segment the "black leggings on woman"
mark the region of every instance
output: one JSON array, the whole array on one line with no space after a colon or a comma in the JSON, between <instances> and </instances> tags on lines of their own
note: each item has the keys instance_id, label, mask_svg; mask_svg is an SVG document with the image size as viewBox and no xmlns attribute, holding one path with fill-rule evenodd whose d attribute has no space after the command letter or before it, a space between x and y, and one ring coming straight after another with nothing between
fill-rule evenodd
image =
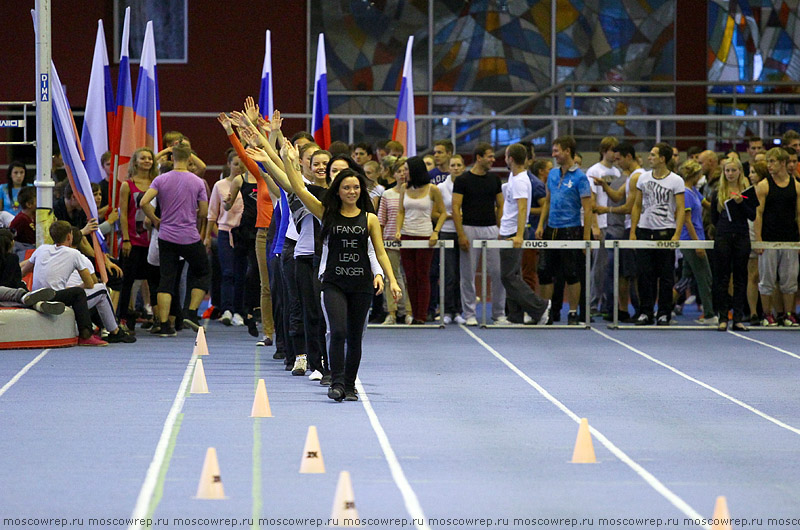
<instances>
[{"instance_id":1,"label":"black leggings on woman","mask_svg":"<svg viewBox=\"0 0 800 530\"><path fill-rule=\"evenodd\" d=\"M331 385L339 385L349 390L354 388L362 353L362 340L373 295L369 293L345 293L339 287L329 284L323 284L322 307L330 334L329 343L329 351L330 369L332 378ZM345 357L345 341L347 345L347 352Z\"/></svg>"},{"instance_id":2,"label":"black leggings on woman","mask_svg":"<svg viewBox=\"0 0 800 530\"><path fill-rule=\"evenodd\" d=\"M728 309L733 308L733 319L734 323L742 322L745 317L746 292L747 284L747 265L751 249L748 235L736 234L717 234L713 253L714 279L713 285L714 307L718 312L720 321L728 321ZM733 276L733 293L732 304L728 292L728 288L731 275Z\"/></svg>"}]
</instances>

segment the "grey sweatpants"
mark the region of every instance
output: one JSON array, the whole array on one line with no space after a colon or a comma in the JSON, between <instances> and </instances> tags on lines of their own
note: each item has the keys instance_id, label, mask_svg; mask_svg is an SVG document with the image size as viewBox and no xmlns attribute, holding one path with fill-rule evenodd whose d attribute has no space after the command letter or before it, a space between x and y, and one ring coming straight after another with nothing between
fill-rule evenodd
<instances>
[{"instance_id":1,"label":"grey sweatpants","mask_svg":"<svg viewBox=\"0 0 800 530\"><path fill-rule=\"evenodd\" d=\"M784 294L796 293L798 289L798 271L799 263L797 250L789 249L765 249L758 259L759 276L760 280L758 285L759 293L763 295L770 295L775 294L776 282L777 278L780 277L780 292Z\"/></svg>"}]
</instances>

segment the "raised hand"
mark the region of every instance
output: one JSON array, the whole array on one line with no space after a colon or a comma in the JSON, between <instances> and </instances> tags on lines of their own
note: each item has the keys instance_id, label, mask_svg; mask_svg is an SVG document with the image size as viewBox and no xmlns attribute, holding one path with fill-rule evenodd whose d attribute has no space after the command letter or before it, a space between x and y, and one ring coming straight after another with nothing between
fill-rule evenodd
<instances>
[{"instance_id":1,"label":"raised hand","mask_svg":"<svg viewBox=\"0 0 800 530\"><path fill-rule=\"evenodd\" d=\"M271 127L271 124L269 120L267 120L261 116L259 116L257 124L258 128L262 130L263 131L269 131Z\"/></svg>"},{"instance_id":2,"label":"raised hand","mask_svg":"<svg viewBox=\"0 0 800 530\"><path fill-rule=\"evenodd\" d=\"M266 162L268 159L268 155L264 149L252 147L248 147L246 150L247 155L252 159L258 162Z\"/></svg>"},{"instance_id":3,"label":"raised hand","mask_svg":"<svg viewBox=\"0 0 800 530\"><path fill-rule=\"evenodd\" d=\"M217 118L219 122L229 135L232 131L232 122L230 118L222 111Z\"/></svg>"},{"instance_id":4,"label":"raised hand","mask_svg":"<svg viewBox=\"0 0 800 530\"><path fill-rule=\"evenodd\" d=\"M281 158L289 161L294 164L298 162L299 156L297 149L293 146L289 139L285 139L284 144L281 149Z\"/></svg>"},{"instance_id":5,"label":"raised hand","mask_svg":"<svg viewBox=\"0 0 800 530\"><path fill-rule=\"evenodd\" d=\"M242 139L247 143L251 145L260 145L260 140L256 132L250 128L241 128L240 132Z\"/></svg>"},{"instance_id":6,"label":"raised hand","mask_svg":"<svg viewBox=\"0 0 800 530\"><path fill-rule=\"evenodd\" d=\"M281 118L279 109L273 112L272 120L270 123L271 132L275 132L280 131L282 124L283 119Z\"/></svg>"},{"instance_id":7,"label":"raised hand","mask_svg":"<svg viewBox=\"0 0 800 530\"><path fill-rule=\"evenodd\" d=\"M256 104L251 96L248 96L244 103L244 110L246 115L252 124L257 123L259 117L260 117L258 104Z\"/></svg>"},{"instance_id":8,"label":"raised hand","mask_svg":"<svg viewBox=\"0 0 800 530\"><path fill-rule=\"evenodd\" d=\"M249 128L252 124L246 114L238 111L231 111L231 118L243 128Z\"/></svg>"}]
</instances>

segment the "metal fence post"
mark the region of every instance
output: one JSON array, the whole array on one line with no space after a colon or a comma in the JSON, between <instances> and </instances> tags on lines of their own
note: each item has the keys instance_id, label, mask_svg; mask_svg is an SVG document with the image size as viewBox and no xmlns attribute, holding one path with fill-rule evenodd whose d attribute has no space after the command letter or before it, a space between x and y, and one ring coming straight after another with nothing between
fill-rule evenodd
<instances>
[{"instance_id":1,"label":"metal fence post","mask_svg":"<svg viewBox=\"0 0 800 530\"><path fill-rule=\"evenodd\" d=\"M612 326L615 330L619 324L618 318L619 306L619 241L614 239L613 256L614 260L613 273L613 294L614 298L613 307L613 321Z\"/></svg>"},{"instance_id":2,"label":"metal fence post","mask_svg":"<svg viewBox=\"0 0 800 530\"><path fill-rule=\"evenodd\" d=\"M482 327L487 327L487 319L486 315L487 309L486 303L487 297L487 241L483 239L481 247L482 281L481 279L482 291Z\"/></svg>"},{"instance_id":3,"label":"metal fence post","mask_svg":"<svg viewBox=\"0 0 800 530\"><path fill-rule=\"evenodd\" d=\"M446 252L445 247L445 242L443 240L438 241L439 249L439 304L440 326L442 329L445 325L444 321L445 309L445 256Z\"/></svg>"},{"instance_id":4,"label":"metal fence post","mask_svg":"<svg viewBox=\"0 0 800 530\"><path fill-rule=\"evenodd\" d=\"M591 241L586 241L585 256L585 324L586 328L590 328L591 318L591 307L590 309L591 299Z\"/></svg>"}]
</instances>

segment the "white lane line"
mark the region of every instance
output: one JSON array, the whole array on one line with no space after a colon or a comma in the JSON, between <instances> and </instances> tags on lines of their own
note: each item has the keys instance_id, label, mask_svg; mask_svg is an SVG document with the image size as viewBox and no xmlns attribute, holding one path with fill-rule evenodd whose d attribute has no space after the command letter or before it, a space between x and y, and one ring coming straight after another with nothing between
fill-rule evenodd
<instances>
[{"instance_id":1,"label":"white lane line","mask_svg":"<svg viewBox=\"0 0 800 530\"><path fill-rule=\"evenodd\" d=\"M5 393L26 373L37 363L46 355L52 350L49 349L45 349L24 367L7 383L0 389L0 397Z\"/></svg>"},{"instance_id":2,"label":"white lane line","mask_svg":"<svg viewBox=\"0 0 800 530\"><path fill-rule=\"evenodd\" d=\"M688 380L720 396L778 426L796 434L800 435L800 429L787 424L776 418L767 414L744 402L712 386L689 375L684 372L637 349L594 328L592 330L611 341L616 343L654 363L659 365Z\"/></svg>"},{"instance_id":3,"label":"white lane line","mask_svg":"<svg viewBox=\"0 0 800 530\"><path fill-rule=\"evenodd\" d=\"M704 519L701 515L668 488L649 472L631 458L594 427L589 426L593 436L605 447L620 460L627 465L655 490L664 497L674 506L688 517L694 519ZM462 324L461 328L499 360L524 380L544 397L568 416L579 425L581 418L535 381L528 376L502 355ZM702 525L706 530L711 528L707 525Z\"/></svg>"},{"instance_id":4,"label":"white lane line","mask_svg":"<svg viewBox=\"0 0 800 530\"><path fill-rule=\"evenodd\" d=\"M748 337L734 331L730 330L728 332L742 339L750 341L772 349L798 359L800 359L800 355L791 352L780 348L770 344Z\"/></svg>"},{"instance_id":5,"label":"white lane line","mask_svg":"<svg viewBox=\"0 0 800 530\"><path fill-rule=\"evenodd\" d=\"M388 464L393 478L402 495L407 511L414 521L417 529L422 530L430 530L424 513L417 497L406 477L396 455L382 426L372 406L369 397L358 377L356 383L359 398L367 414L373 429L375 432Z\"/></svg>"},{"instance_id":6,"label":"white lane line","mask_svg":"<svg viewBox=\"0 0 800 530\"><path fill-rule=\"evenodd\" d=\"M171 408L168 413L152 460L147 471L145 479L139 493L135 507L130 518L134 521L127 529L131 530L138 530L144 527L143 523L148 514L149 505L154 493L160 471L165 459L171 434L175 423L183 407L186 397L186 391L189 385L197 356L193 354L187 366L182 380Z\"/></svg>"}]
</instances>

